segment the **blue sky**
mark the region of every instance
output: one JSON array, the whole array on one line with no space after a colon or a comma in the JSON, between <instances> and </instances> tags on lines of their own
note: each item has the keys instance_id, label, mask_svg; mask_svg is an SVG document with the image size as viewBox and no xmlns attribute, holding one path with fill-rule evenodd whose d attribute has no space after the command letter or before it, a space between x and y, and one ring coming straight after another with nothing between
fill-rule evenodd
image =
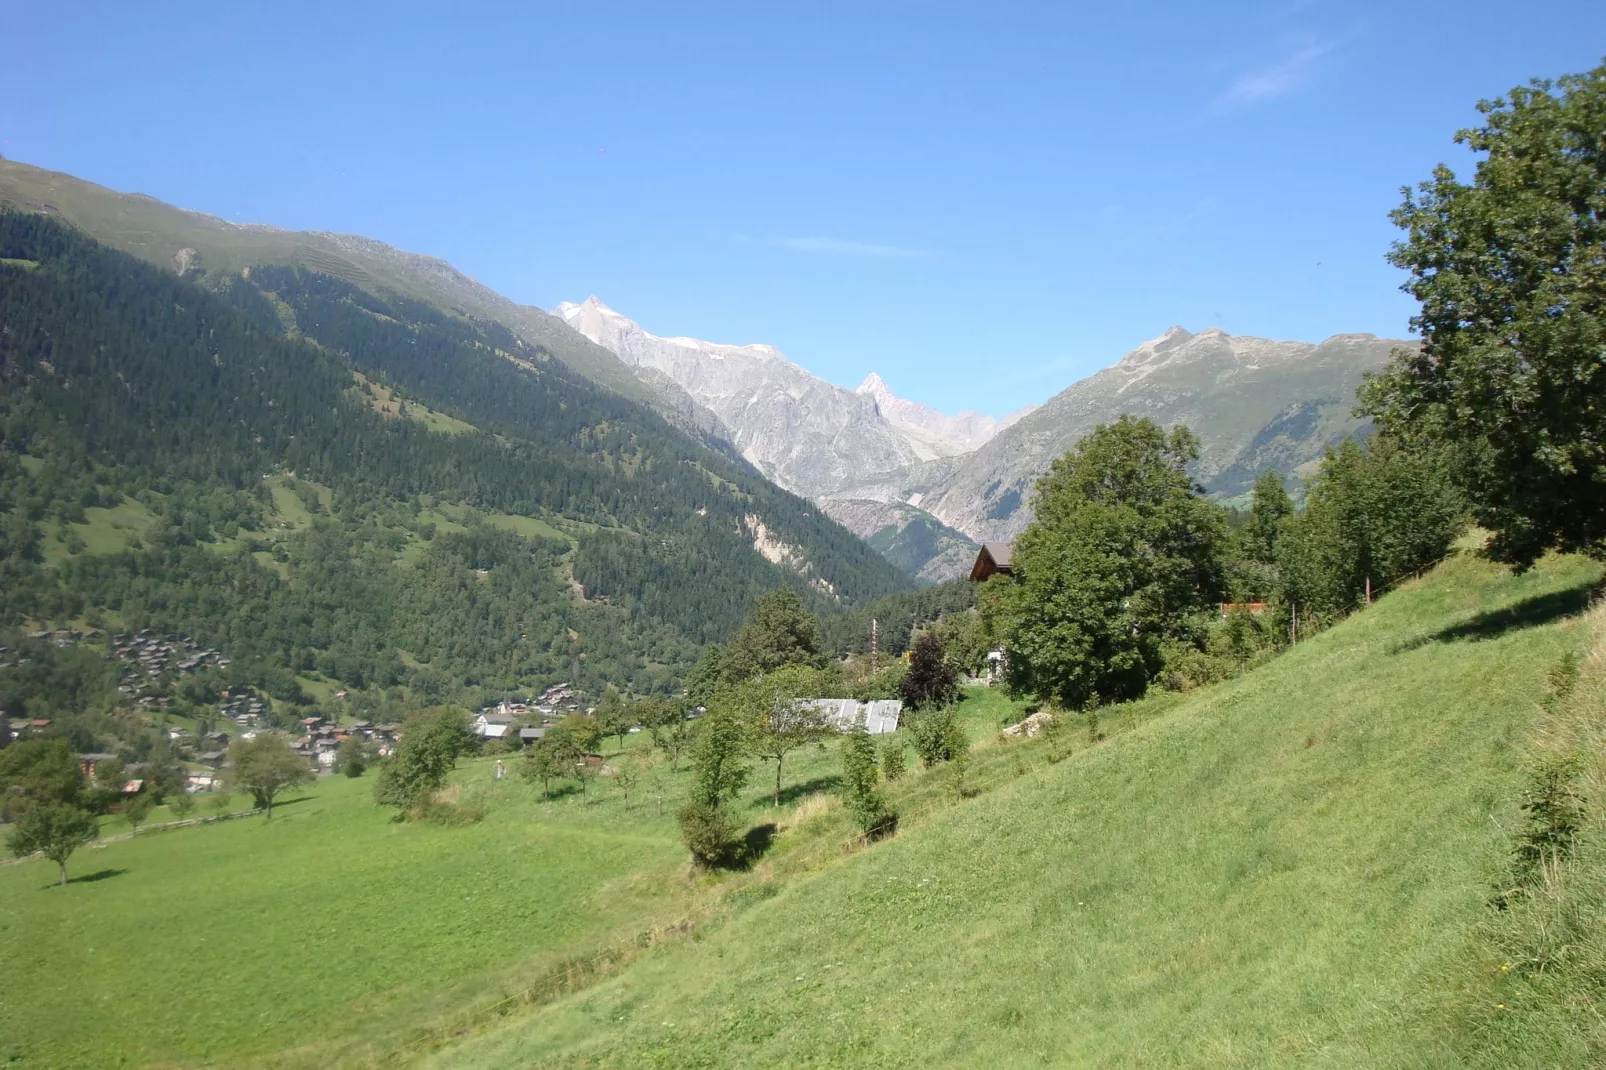
<instances>
[{"instance_id":1,"label":"blue sky","mask_svg":"<svg viewBox=\"0 0 1606 1070\"><path fill-rule=\"evenodd\" d=\"M444 258L514 299L547 307L593 293L657 333L774 344L811 371L850 387L874 369L900 394L943 408L1002 413L1049 396L1173 325L1314 341L1347 330L1402 336L1412 308L1382 257L1394 235L1385 213L1439 160L1465 164L1450 135L1476 119L1473 103L1531 78L1593 68L1606 52L1606 3L976 4L270 4L93 4L15 0L0 7L0 153L235 220L360 233Z\"/></svg>"}]
</instances>

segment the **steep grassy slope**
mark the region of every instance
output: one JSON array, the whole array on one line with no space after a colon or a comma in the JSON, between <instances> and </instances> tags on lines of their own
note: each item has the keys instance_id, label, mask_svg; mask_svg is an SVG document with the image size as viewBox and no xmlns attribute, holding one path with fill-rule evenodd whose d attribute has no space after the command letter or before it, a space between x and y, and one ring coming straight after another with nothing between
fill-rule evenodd
<instances>
[{"instance_id":1,"label":"steep grassy slope","mask_svg":"<svg viewBox=\"0 0 1606 1070\"><path fill-rule=\"evenodd\" d=\"M436 1056L439 1066L706 1066L1217 1065L1442 1066L1457 1062L1437 1012L1447 975L1504 867L1522 760L1516 745L1535 726L1549 668L1584 639L1577 617L1601 571L1576 559L1551 559L1519 577L1472 559L1459 559L1247 677L1204 692L1149 722L787 886L703 941L660 950L610 981Z\"/></svg>"}]
</instances>

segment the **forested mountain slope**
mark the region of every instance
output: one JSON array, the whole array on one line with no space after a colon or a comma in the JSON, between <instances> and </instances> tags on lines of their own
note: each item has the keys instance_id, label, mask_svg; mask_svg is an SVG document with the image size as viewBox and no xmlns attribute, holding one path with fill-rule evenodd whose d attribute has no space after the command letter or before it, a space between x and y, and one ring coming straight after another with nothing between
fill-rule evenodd
<instances>
[{"instance_id":1,"label":"forested mountain slope","mask_svg":"<svg viewBox=\"0 0 1606 1070\"><path fill-rule=\"evenodd\" d=\"M734 630L759 592L790 583L818 610L849 607L910 585L876 553L802 500L769 484L745 465L695 441L640 404L596 385L494 321L460 318L403 295L377 296L344 280L298 267L264 266L210 279L217 292L100 245L45 215L0 211L0 610L6 624L87 619L188 632L272 673L318 669L354 685L408 682L440 695L464 686L531 686L569 678L594 691L609 681L643 690L667 690L706 644ZM104 554L84 548L85 524L114 510L139 511L145 533Z\"/></svg>"},{"instance_id":2,"label":"forested mountain slope","mask_svg":"<svg viewBox=\"0 0 1606 1070\"><path fill-rule=\"evenodd\" d=\"M181 209L145 195L120 193L76 177L0 158L0 202L64 219L99 241L176 272L221 278L255 265L272 264L299 267L340 278L373 294L399 294L430 304L445 312L498 321L532 345L539 346L590 380L656 409L675 424L718 443L724 431L715 417L672 382L646 384L613 354L541 309L513 302L436 258L405 252L369 238L343 234L289 231L261 224L237 224L206 214Z\"/></svg>"}]
</instances>

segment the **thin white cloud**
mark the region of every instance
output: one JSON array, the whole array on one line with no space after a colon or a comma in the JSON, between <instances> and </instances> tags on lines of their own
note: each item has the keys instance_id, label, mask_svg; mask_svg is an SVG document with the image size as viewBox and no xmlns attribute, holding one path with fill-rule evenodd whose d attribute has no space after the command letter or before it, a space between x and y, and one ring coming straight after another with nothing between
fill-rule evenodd
<instances>
[{"instance_id":1,"label":"thin white cloud","mask_svg":"<svg viewBox=\"0 0 1606 1070\"><path fill-rule=\"evenodd\" d=\"M1215 110L1228 110L1251 105L1286 95L1309 84L1321 59L1333 50L1333 44L1308 40L1270 65L1240 74L1214 102Z\"/></svg>"},{"instance_id":2,"label":"thin white cloud","mask_svg":"<svg viewBox=\"0 0 1606 1070\"><path fill-rule=\"evenodd\" d=\"M794 251L827 255L884 258L902 258L921 257L927 255L924 251L887 245L823 237L801 237L780 240L777 245Z\"/></svg>"}]
</instances>

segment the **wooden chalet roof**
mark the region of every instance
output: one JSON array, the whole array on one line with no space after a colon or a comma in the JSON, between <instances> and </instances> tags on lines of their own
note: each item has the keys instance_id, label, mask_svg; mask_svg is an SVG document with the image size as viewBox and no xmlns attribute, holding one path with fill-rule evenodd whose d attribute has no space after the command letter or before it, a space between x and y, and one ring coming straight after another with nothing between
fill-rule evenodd
<instances>
[{"instance_id":1,"label":"wooden chalet roof","mask_svg":"<svg viewBox=\"0 0 1606 1070\"><path fill-rule=\"evenodd\" d=\"M984 581L993 575L1001 573L1007 575L1012 574L1012 544L1005 542L989 542L983 544L978 552L976 560L970 573L970 579L975 582Z\"/></svg>"}]
</instances>

